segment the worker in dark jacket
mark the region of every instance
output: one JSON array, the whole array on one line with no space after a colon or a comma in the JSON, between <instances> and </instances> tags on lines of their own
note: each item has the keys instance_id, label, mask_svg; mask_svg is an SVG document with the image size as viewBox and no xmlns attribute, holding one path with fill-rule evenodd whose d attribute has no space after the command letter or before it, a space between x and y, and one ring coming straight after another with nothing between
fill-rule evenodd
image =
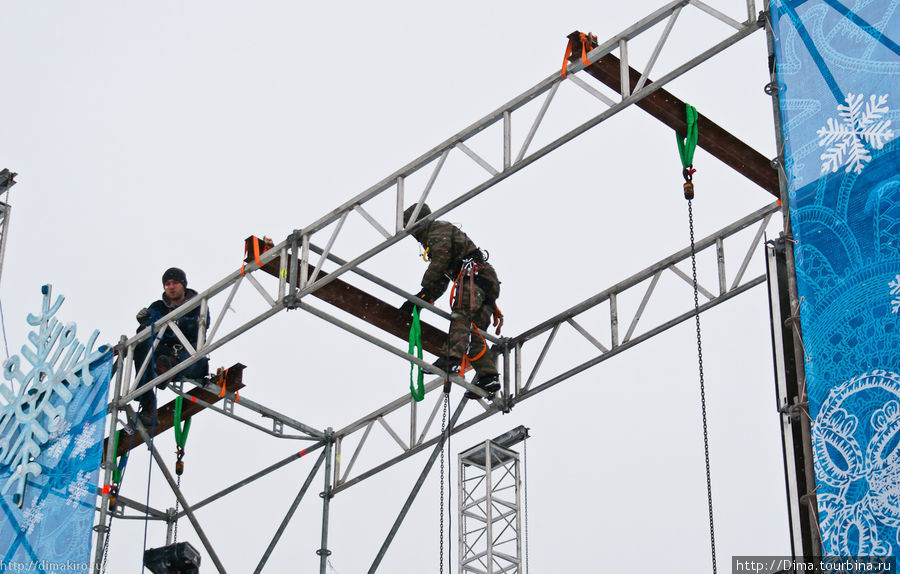
<instances>
[{"instance_id":1,"label":"worker in dark jacket","mask_svg":"<svg viewBox=\"0 0 900 574\"><path fill-rule=\"evenodd\" d=\"M134 352L135 368L139 370L149 352L153 354L141 380L141 386L190 357L190 353L186 350L177 335L168 327L161 335L156 334L137 345ZM138 333L198 294L195 290L187 288L186 272L174 267L165 271L162 277L164 291L160 300L153 302L149 307L141 309L135 318L139 321ZM200 328L200 308L199 305L178 319L177 326L191 346L196 350ZM204 357L178 373L178 378L197 380L202 379L208 375L208 358ZM152 423L155 410L155 398L151 391L140 396L142 423ZM208 312L202 327L205 336L206 328L209 322ZM153 343L157 338L159 342L154 350Z\"/></svg>"},{"instance_id":2,"label":"worker in dark jacket","mask_svg":"<svg viewBox=\"0 0 900 574\"><path fill-rule=\"evenodd\" d=\"M442 355L434 365L448 372L458 372L464 361L474 367L476 374L474 384L490 392L500 388L496 360L483 337L473 327L483 330L487 329L493 316L498 335L502 324L502 316L495 304L500 292L500 282L494 269L471 239L456 226L449 222L436 220L416 226L410 234L424 247L424 257L430 263L421 281L422 288L417 296L432 303L443 294L451 282L451 323ZM415 221L427 217L431 212L427 204L422 204ZM404 212L404 225L408 226L415 209L414 205ZM410 300L400 306L403 311L411 314L414 306Z\"/></svg>"}]
</instances>

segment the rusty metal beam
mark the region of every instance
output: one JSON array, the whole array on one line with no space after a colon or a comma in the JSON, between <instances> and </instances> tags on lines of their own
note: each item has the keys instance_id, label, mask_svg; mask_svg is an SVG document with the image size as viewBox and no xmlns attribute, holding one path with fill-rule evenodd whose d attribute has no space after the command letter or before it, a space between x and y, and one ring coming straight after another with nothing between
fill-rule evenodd
<instances>
[{"instance_id":1,"label":"rusty metal beam","mask_svg":"<svg viewBox=\"0 0 900 574\"><path fill-rule=\"evenodd\" d=\"M213 404L224 398L216 393L210 392L198 387L191 390L186 393L191 399L183 402L182 416L185 420L205 409L197 400L209 404ZM211 382L221 386L223 377L226 392L233 393L245 387L242 381L242 373L245 365L237 363L225 371L225 375L221 374ZM155 437L174 427L175 400L157 409L157 422L153 429L146 429ZM132 440L125 439L120 436L116 451L117 458L145 443L143 438L136 432ZM108 438L104 441L104 461Z\"/></svg>"},{"instance_id":2,"label":"rusty metal beam","mask_svg":"<svg viewBox=\"0 0 900 574\"><path fill-rule=\"evenodd\" d=\"M698 146L752 181L777 198L780 198L777 171L773 168L770 160L708 118L700 114L697 121L698 133ZM685 103L661 87L634 103L681 135L687 131ZM611 54L607 54L584 70L604 84L621 94L620 59ZM568 36L571 49L570 61L575 61L581 58L581 33L577 31ZM640 72L629 66L630 93L634 93L641 76ZM651 81L647 79L644 89L651 85Z\"/></svg>"}]
</instances>

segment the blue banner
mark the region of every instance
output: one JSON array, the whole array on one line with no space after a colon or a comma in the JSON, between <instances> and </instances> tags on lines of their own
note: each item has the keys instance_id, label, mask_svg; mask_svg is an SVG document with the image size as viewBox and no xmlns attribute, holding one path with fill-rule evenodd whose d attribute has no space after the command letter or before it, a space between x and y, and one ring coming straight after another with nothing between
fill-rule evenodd
<instances>
[{"instance_id":1,"label":"blue banner","mask_svg":"<svg viewBox=\"0 0 900 574\"><path fill-rule=\"evenodd\" d=\"M23 346L21 356L13 356L3 364L3 375L10 385L0 385L0 539L0 571L29 571L64 574L89 571L92 532L103 443L108 390L113 358L112 351L107 346L91 351L98 332L94 332L86 346L78 342L75 323L61 324L54 316L64 298L60 297L50 306L50 285L44 287L44 301L41 313L28 316L28 322L36 329L27 336L31 345ZM23 369L22 357L31 366Z\"/></svg>"},{"instance_id":2,"label":"blue banner","mask_svg":"<svg viewBox=\"0 0 900 574\"><path fill-rule=\"evenodd\" d=\"M859 0L844 5L840 0L772 0L771 7L784 145L784 175L788 185L791 229L794 245L814 458L820 531L825 555L897 555L900 550L900 236L900 143L896 137L900 118L900 22L897 0Z\"/></svg>"}]
</instances>

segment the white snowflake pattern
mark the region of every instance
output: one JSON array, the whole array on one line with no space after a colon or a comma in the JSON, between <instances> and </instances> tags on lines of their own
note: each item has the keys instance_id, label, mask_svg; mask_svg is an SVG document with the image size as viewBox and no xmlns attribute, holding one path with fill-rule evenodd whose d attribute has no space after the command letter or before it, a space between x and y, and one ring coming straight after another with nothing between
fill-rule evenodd
<instances>
[{"instance_id":1,"label":"white snowflake pattern","mask_svg":"<svg viewBox=\"0 0 900 574\"><path fill-rule=\"evenodd\" d=\"M893 280L889 282L888 286L890 290L890 294L894 296L894 298L891 302L892 313L896 313L900 312L900 274L897 274Z\"/></svg>"},{"instance_id":2,"label":"white snowflake pattern","mask_svg":"<svg viewBox=\"0 0 900 574\"><path fill-rule=\"evenodd\" d=\"M45 516L43 509L46 500L40 500L38 503L38 497L34 496L31 507L27 509L23 512L23 516L24 520L20 526L21 530L27 534L30 535L36 526L42 521Z\"/></svg>"},{"instance_id":3,"label":"white snowflake pattern","mask_svg":"<svg viewBox=\"0 0 900 574\"><path fill-rule=\"evenodd\" d=\"M66 506L75 506L87 495L90 490L88 483L89 473L81 470L78 474L77 479L68 485L69 495L66 501Z\"/></svg>"},{"instance_id":4,"label":"white snowflake pattern","mask_svg":"<svg viewBox=\"0 0 900 574\"><path fill-rule=\"evenodd\" d=\"M76 339L77 326L73 323L62 324L55 316L65 298L60 295L51 306L51 286L42 286L43 299L40 314L29 314L26 321L37 328L27 335L32 347L22 346L22 355L33 367L26 372L22 370L20 356L14 355L3 363L3 378L19 383L15 397L10 387L0 385L0 466L16 469L0 489L4 494L14 486L13 502L22 508L27 479L42 474L42 465L36 461L52 436L59 436L66 425L66 408L81 385L89 386L95 383L88 367L108 350L104 345L92 352L99 331L94 331L85 346Z\"/></svg>"},{"instance_id":5,"label":"white snowflake pattern","mask_svg":"<svg viewBox=\"0 0 900 574\"><path fill-rule=\"evenodd\" d=\"M54 442L45 452L46 456L53 461L57 461L61 458L71 441L71 436L63 436Z\"/></svg>"},{"instance_id":6,"label":"white snowflake pattern","mask_svg":"<svg viewBox=\"0 0 900 574\"><path fill-rule=\"evenodd\" d=\"M846 104L837 105L839 119L828 118L825 126L817 130L820 147L829 146L819 159L823 160L822 172L837 172L839 168L846 166L845 172L855 171L858 175L871 159L871 154L867 144L874 149L882 149L886 143L894 138L894 132L890 127L892 121L883 117L889 110L887 103L888 95L870 95L867 102L862 94L847 93Z\"/></svg>"},{"instance_id":7,"label":"white snowflake pattern","mask_svg":"<svg viewBox=\"0 0 900 574\"><path fill-rule=\"evenodd\" d=\"M77 457L80 459L84 459L86 451L95 443L94 435L95 433L95 425L89 423L84 425L83 430L75 440L75 447L71 454L72 458Z\"/></svg>"}]
</instances>

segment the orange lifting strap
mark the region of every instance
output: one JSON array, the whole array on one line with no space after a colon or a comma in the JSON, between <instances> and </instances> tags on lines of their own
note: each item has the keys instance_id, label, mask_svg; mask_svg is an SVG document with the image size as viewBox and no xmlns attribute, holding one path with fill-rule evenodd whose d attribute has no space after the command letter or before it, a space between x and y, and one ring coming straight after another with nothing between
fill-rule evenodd
<instances>
[{"instance_id":1,"label":"orange lifting strap","mask_svg":"<svg viewBox=\"0 0 900 574\"><path fill-rule=\"evenodd\" d=\"M581 59L585 66L590 66L591 62L587 58L587 54L590 50L593 42L596 42L596 37L591 34L579 33L579 38L581 45ZM563 78L567 77L567 69L569 58L572 53L572 40L570 39L565 52L561 74Z\"/></svg>"},{"instance_id":2,"label":"orange lifting strap","mask_svg":"<svg viewBox=\"0 0 900 574\"><path fill-rule=\"evenodd\" d=\"M273 241L268 237L264 237L261 239L255 236L251 236L245 240L244 258L245 262L249 257L250 244L252 244L253 253L254 257L254 261L258 266L262 267L262 265L259 258L261 253L264 253L273 247L274 245ZM245 263L242 263L241 274L245 275ZM260 253L260 244L262 244L262 250Z\"/></svg>"},{"instance_id":3,"label":"orange lifting strap","mask_svg":"<svg viewBox=\"0 0 900 574\"><path fill-rule=\"evenodd\" d=\"M229 369L225 369L219 368L217 371L217 375L221 382L221 390L217 397L221 398L226 395L227 376ZM235 391L235 403L239 402L239 391Z\"/></svg>"}]
</instances>

